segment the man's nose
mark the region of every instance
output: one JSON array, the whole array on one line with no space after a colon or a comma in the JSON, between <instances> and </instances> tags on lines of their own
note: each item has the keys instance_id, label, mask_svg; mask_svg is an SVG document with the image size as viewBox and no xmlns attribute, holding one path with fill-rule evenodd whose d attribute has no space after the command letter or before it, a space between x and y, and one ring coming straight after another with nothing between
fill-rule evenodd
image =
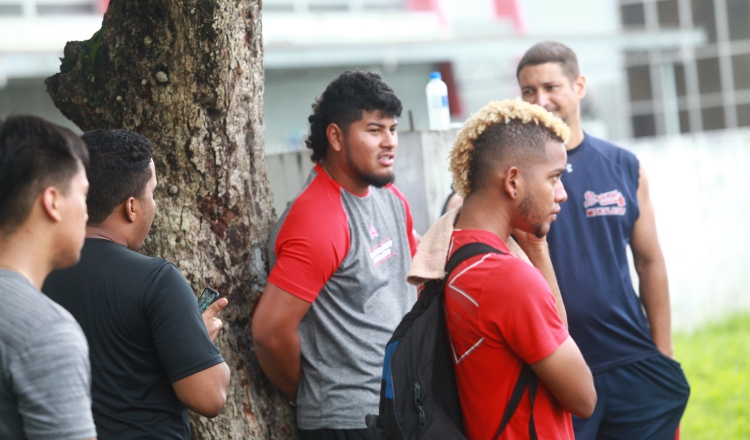
<instances>
[{"instance_id":1,"label":"man's nose","mask_svg":"<svg viewBox=\"0 0 750 440\"><path fill-rule=\"evenodd\" d=\"M549 97L547 93L545 91L541 90L536 93L536 98L534 103L540 106L545 107L546 107L546 105L550 103Z\"/></svg>"},{"instance_id":2,"label":"man's nose","mask_svg":"<svg viewBox=\"0 0 750 440\"><path fill-rule=\"evenodd\" d=\"M565 190L561 180L558 180L556 187L556 193L555 191L556 201L557 203L561 203L566 201L567 199L567 193Z\"/></svg>"},{"instance_id":3,"label":"man's nose","mask_svg":"<svg viewBox=\"0 0 750 440\"><path fill-rule=\"evenodd\" d=\"M383 147L396 148L398 143L398 134L396 131L390 132L392 131L387 131L382 144Z\"/></svg>"}]
</instances>

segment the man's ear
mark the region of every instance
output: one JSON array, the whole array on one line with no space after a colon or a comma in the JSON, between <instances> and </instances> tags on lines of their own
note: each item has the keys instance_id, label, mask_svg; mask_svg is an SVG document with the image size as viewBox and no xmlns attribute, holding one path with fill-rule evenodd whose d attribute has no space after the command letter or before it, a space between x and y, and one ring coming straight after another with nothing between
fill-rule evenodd
<instances>
[{"instance_id":1,"label":"man's ear","mask_svg":"<svg viewBox=\"0 0 750 440\"><path fill-rule=\"evenodd\" d=\"M335 123L330 123L326 129L326 133L329 145L334 151L339 152L343 149L344 134L342 129Z\"/></svg>"},{"instance_id":2,"label":"man's ear","mask_svg":"<svg viewBox=\"0 0 750 440\"><path fill-rule=\"evenodd\" d=\"M39 198L44 212L49 218L55 222L58 222L62 220L62 216L60 210L60 204L61 204L63 195L55 186L50 186L45 188Z\"/></svg>"},{"instance_id":3,"label":"man's ear","mask_svg":"<svg viewBox=\"0 0 750 440\"><path fill-rule=\"evenodd\" d=\"M504 188L510 198L514 200L518 197L519 192L523 182L520 172L519 168L515 166L511 166L506 172L503 180Z\"/></svg>"},{"instance_id":4,"label":"man's ear","mask_svg":"<svg viewBox=\"0 0 750 440\"><path fill-rule=\"evenodd\" d=\"M123 204L123 213L125 218L127 222L134 223L137 219L139 214L140 208L140 201L133 197L129 197Z\"/></svg>"},{"instance_id":5,"label":"man's ear","mask_svg":"<svg viewBox=\"0 0 750 440\"><path fill-rule=\"evenodd\" d=\"M584 75L580 75L573 81L573 87L577 97L579 101L585 97L586 93L586 79Z\"/></svg>"}]
</instances>

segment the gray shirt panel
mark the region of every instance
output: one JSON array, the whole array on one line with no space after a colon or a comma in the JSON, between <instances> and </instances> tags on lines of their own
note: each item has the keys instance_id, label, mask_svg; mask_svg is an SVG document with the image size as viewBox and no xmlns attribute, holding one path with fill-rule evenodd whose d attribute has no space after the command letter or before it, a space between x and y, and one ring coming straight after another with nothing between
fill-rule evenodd
<instances>
[{"instance_id":1,"label":"gray shirt panel","mask_svg":"<svg viewBox=\"0 0 750 440\"><path fill-rule=\"evenodd\" d=\"M2 371L0 378L0 438L6 440L25 439L44 439L75 440L97 437L91 411L90 374L87 342L80 327L68 312L41 293L23 277L13 272L0 269L0 293L3 297L4 307L0 308L0 359Z\"/></svg>"},{"instance_id":2,"label":"gray shirt panel","mask_svg":"<svg viewBox=\"0 0 750 440\"><path fill-rule=\"evenodd\" d=\"M405 281L411 258L407 227L407 215L403 202L389 189L371 187L368 196L358 197L341 188L340 200L348 219L350 247L346 256L320 292L299 327L302 357L302 376L298 392L297 422L300 429L365 429L365 414L377 414L385 346L396 327L416 300L416 290ZM270 245L271 262L275 261L275 239L291 204L275 228ZM342 208L320 206L321 210ZM318 174L313 170L309 182Z\"/></svg>"}]
</instances>

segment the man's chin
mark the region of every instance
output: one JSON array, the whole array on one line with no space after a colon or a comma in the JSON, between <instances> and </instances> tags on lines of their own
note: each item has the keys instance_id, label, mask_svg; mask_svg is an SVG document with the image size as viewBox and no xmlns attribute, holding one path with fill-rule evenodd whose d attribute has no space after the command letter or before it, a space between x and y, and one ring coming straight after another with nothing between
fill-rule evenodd
<instances>
[{"instance_id":1,"label":"man's chin","mask_svg":"<svg viewBox=\"0 0 750 440\"><path fill-rule=\"evenodd\" d=\"M395 176L392 171L387 173L381 174L368 174L359 176L361 180L369 185L379 188L381 188L395 181Z\"/></svg>"}]
</instances>

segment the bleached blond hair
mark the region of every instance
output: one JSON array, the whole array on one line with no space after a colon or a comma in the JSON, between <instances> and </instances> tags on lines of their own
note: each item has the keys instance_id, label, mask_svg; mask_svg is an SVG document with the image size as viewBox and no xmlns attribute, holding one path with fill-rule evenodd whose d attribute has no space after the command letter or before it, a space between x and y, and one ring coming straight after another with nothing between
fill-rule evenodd
<instances>
[{"instance_id":1,"label":"bleached blond hair","mask_svg":"<svg viewBox=\"0 0 750 440\"><path fill-rule=\"evenodd\" d=\"M570 133L568 126L558 118L540 106L528 103L517 98L513 100L492 101L469 118L456 136L449 156L450 168L453 176L454 190L460 195L466 198L475 188L471 187L472 175L477 172L476 168L483 165L476 160L477 152L475 147L479 138L489 129L502 124L501 130L507 129L507 133L500 133L503 143L519 144L510 146L498 145L487 146L492 149L509 148L527 148L531 150L537 147L527 146L530 142L541 143L537 140L527 139L529 135L523 126L533 125L528 127L539 133L533 137L542 139L540 148L544 148L543 144L545 139L554 139L564 143L568 140ZM519 127L515 131L513 126Z\"/></svg>"}]
</instances>

